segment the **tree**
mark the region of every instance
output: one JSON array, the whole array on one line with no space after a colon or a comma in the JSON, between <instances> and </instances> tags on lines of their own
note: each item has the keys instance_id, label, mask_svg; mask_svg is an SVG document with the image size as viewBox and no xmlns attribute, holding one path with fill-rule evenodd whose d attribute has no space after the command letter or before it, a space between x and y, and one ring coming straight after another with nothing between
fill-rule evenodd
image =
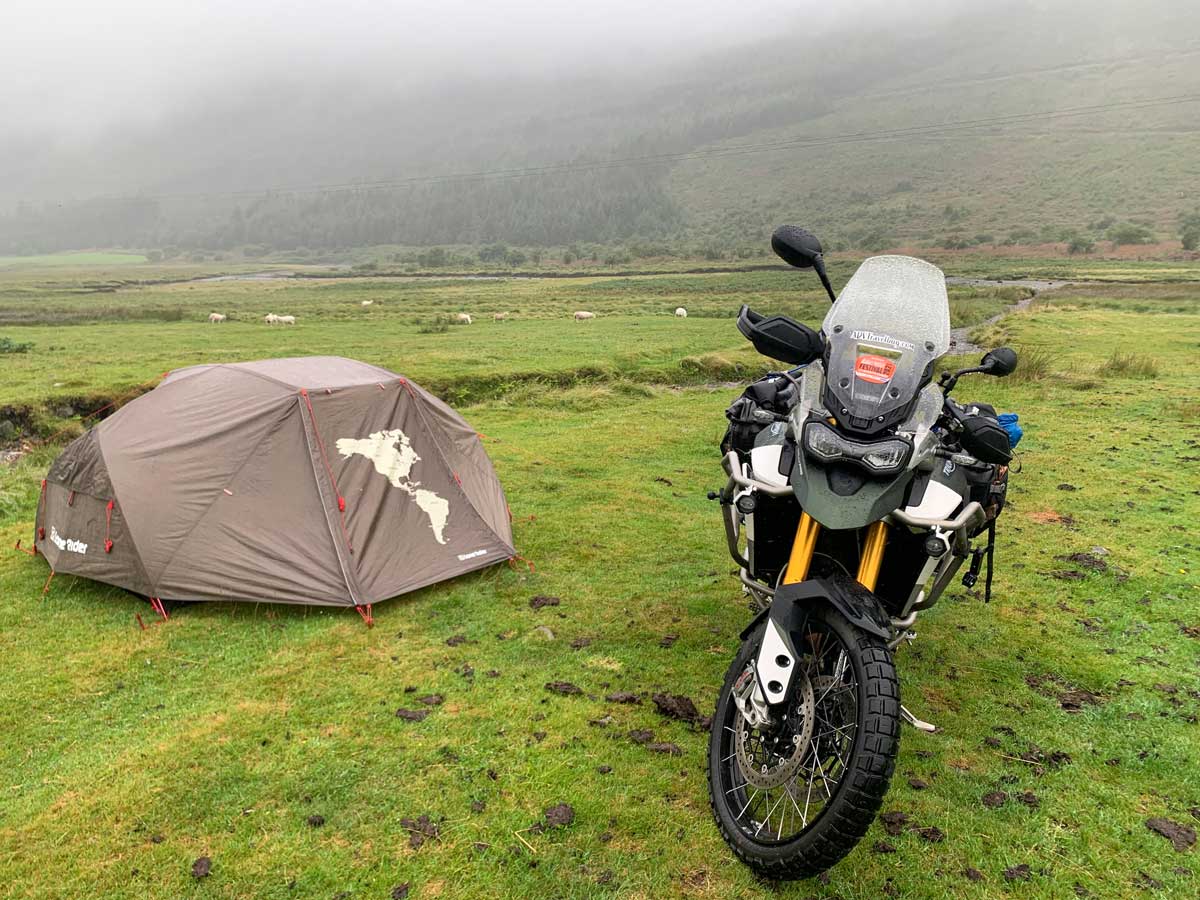
<instances>
[{"instance_id":1,"label":"tree","mask_svg":"<svg viewBox=\"0 0 1200 900\"><path fill-rule=\"evenodd\" d=\"M1069 255L1086 254L1090 254L1095 248L1095 242L1089 238L1079 234L1074 234L1068 243L1067 251Z\"/></svg>"},{"instance_id":2,"label":"tree","mask_svg":"<svg viewBox=\"0 0 1200 900\"><path fill-rule=\"evenodd\" d=\"M1184 250L1193 251L1200 248L1200 209L1181 217L1180 226L1180 236Z\"/></svg>"},{"instance_id":3,"label":"tree","mask_svg":"<svg viewBox=\"0 0 1200 900\"><path fill-rule=\"evenodd\" d=\"M1151 242L1153 235L1147 226L1134 223L1123 223L1109 228L1107 236L1115 245L1127 245L1146 244Z\"/></svg>"}]
</instances>

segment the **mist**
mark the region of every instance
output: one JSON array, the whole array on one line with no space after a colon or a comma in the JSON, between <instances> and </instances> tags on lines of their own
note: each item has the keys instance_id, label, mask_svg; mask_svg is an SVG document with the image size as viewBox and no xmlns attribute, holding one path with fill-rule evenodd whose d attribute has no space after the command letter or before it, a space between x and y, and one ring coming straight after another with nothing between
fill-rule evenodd
<instances>
[{"instance_id":1,"label":"mist","mask_svg":"<svg viewBox=\"0 0 1200 900\"><path fill-rule=\"evenodd\" d=\"M686 155L727 142L823 128L843 119L851 130L887 121L897 125L961 118L968 113L1019 110L1056 92L1092 100L1115 96L1108 86L1077 92L1068 78L1012 96L999 91L957 100L952 84L1159 51L1188 52L1187 15L1168 0L1155 0L1136 10L1118 0L1085 3L1020 0L965 4L942 0L864 0L836 5L816 0L745 0L739 3L619 0L588 4L533 2L286 2L279 0L217 0L205 4L8 0L0 48L0 234L12 252L109 243L229 246L244 238L269 246L463 242L501 239L532 242L674 237L695 232L697 203L679 174L697 167L662 165L613 172L587 168L613 159ZM499 185L444 185L337 200L345 207L338 214L277 192L563 164L584 166L582 174ZM896 108L860 100L924 82L927 99ZM722 180L716 191L764 192L761 176L738 170ZM724 200L729 209L747 204L734 192Z\"/></svg>"},{"instance_id":2,"label":"mist","mask_svg":"<svg viewBox=\"0 0 1200 900\"><path fill-rule=\"evenodd\" d=\"M0 115L20 129L75 136L129 121L147 122L208 95L253 92L265 82L319 91L328 82L348 81L401 93L481 78L522 79L557 72L578 73L599 68L643 67L758 36L798 15L778 0L746 0L740 3L614 0L600 4L410 0L384 4L362 0L298 3L287 0L220 0L197 4L118 0L114 3L9 1L0 38L0 74L6 87L0 99Z\"/></svg>"}]
</instances>

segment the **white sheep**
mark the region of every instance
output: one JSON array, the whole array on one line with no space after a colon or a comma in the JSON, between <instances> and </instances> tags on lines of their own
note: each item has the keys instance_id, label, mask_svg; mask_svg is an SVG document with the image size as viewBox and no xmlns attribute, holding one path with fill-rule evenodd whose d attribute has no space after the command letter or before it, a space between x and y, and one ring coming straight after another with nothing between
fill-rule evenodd
<instances>
[{"instance_id":1,"label":"white sheep","mask_svg":"<svg viewBox=\"0 0 1200 900\"><path fill-rule=\"evenodd\" d=\"M684 318L688 316L686 309L682 307L677 307L674 313L675 317Z\"/></svg>"},{"instance_id":2,"label":"white sheep","mask_svg":"<svg viewBox=\"0 0 1200 900\"><path fill-rule=\"evenodd\" d=\"M472 319L470 315L466 313L461 312L454 315L453 320L455 324L469 325L472 324Z\"/></svg>"},{"instance_id":3,"label":"white sheep","mask_svg":"<svg viewBox=\"0 0 1200 900\"><path fill-rule=\"evenodd\" d=\"M509 316L509 312L498 312L494 314L494 322L502 322L507 320Z\"/></svg>"},{"instance_id":4,"label":"white sheep","mask_svg":"<svg viewBox=\"0 0 1200 900\"><path fill-rule=\"evenodd\" d=\"M278 316L277 319L279 323L286 325L296 325L296 317L292 315L286 315L284 316Z\"/></svg>"},{"instance_id":5,"label":"white sheep","mask_svg":"<svg viewBox=\"0 0 1200 900\"><path fill-rule=\"evenodd\" d=\"M365 308L372 306L374 302L373 300L364 300L360 303L362 307Z\"/></svg>"},{"instance_id":6,"label":"white sheep","mask_svg":"<svg viewBox=\"0 0 1200 900\"><path fill-rule=\"evenodd\" d=\"M584 321L594 319L596 318L596 314L588 311L576 311L574 314L575 321Z\"/></svg>"},{"instance_id":7,"label":"white sheep","mask_svg":"<svg viewBox=\"0 0 1200 900\"><path fill-rule=\"evenodd\" d=\"M278 324L280 320L280 317L272 313L264 316L264 320L265 324L270 325Z\"/></svg>"},{"instance_id":8,"label":"white sheep","mask_svg":"<svg viewBox=\"0 0 1200 900\"><path fill-rule=\"evenodd\" d=\"M209 323L215 324L224 322L228 319L226 315L213 312L208 318Z\"/></svg>"}]
</instances>

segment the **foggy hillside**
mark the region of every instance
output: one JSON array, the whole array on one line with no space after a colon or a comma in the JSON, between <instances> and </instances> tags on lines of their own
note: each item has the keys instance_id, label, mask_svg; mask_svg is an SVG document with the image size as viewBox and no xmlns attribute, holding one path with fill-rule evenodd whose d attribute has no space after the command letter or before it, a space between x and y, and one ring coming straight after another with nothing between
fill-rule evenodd
<instances>
[{"instance_id":1,"label":"foggy hillside","mask_svg":"<svg viewBox=\"0 0 1200 900\"><path fill-rule=\"evenodd\" d=\"M242 69L193 60L204 76L147 49L144 70L121 91L94 90L75 106L69 77L40 104L37 62L31 59L9 83L29 89L3 110L8 126L0 134L0 254L111 246L284 250L378 245L675 242L698 246L754 243L783 219L808 222L842 245L874 248L906 241L1035 240L1136 222L1151 234L1170 235L1179 216L1197 205L1190 188L1200 182L1200 103L1185 98L1200 94L1200 22L1176 2L1063 4L1012 0L962 13L955 4L871 5L837 17L750 3L735 28L727 10L703 26L650 22L632 38L611 18L543 34L523 19L495 40L428 19L402 43L337 47L344 29L331 26L327 42L268 21L239 39L237 57L255 60ZM118 67L138 67L138 50L127 47Z\"/></svg>"}]
</instances>

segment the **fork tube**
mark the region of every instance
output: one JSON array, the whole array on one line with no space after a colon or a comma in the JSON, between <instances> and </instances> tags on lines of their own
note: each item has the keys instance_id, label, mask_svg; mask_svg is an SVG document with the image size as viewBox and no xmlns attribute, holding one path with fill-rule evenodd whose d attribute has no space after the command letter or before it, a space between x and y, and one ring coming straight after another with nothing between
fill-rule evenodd
<instances>
[{"instance_id":1,"label":"fork tube","mask_svg":"<svg viewBox=\"0 0 1200 900\"><path fill-rule=\"evenodd\" d=\"M868 527L857 573L856 580L869 590L874 591L878 581L887 538L887 525L882 521L877 521Z\"/></svg>"},{"instance_id":2,"label":"fork tube","mask_svg":"<svg viewBox=\"0 0 1200 900\"><path fill-rule=\"evenodd\" d=\"M797 583L806 579L813 556L820 525L806 512L802 512L799 521L783 582L785 584Z\"/></svg>"}]
</instances>

